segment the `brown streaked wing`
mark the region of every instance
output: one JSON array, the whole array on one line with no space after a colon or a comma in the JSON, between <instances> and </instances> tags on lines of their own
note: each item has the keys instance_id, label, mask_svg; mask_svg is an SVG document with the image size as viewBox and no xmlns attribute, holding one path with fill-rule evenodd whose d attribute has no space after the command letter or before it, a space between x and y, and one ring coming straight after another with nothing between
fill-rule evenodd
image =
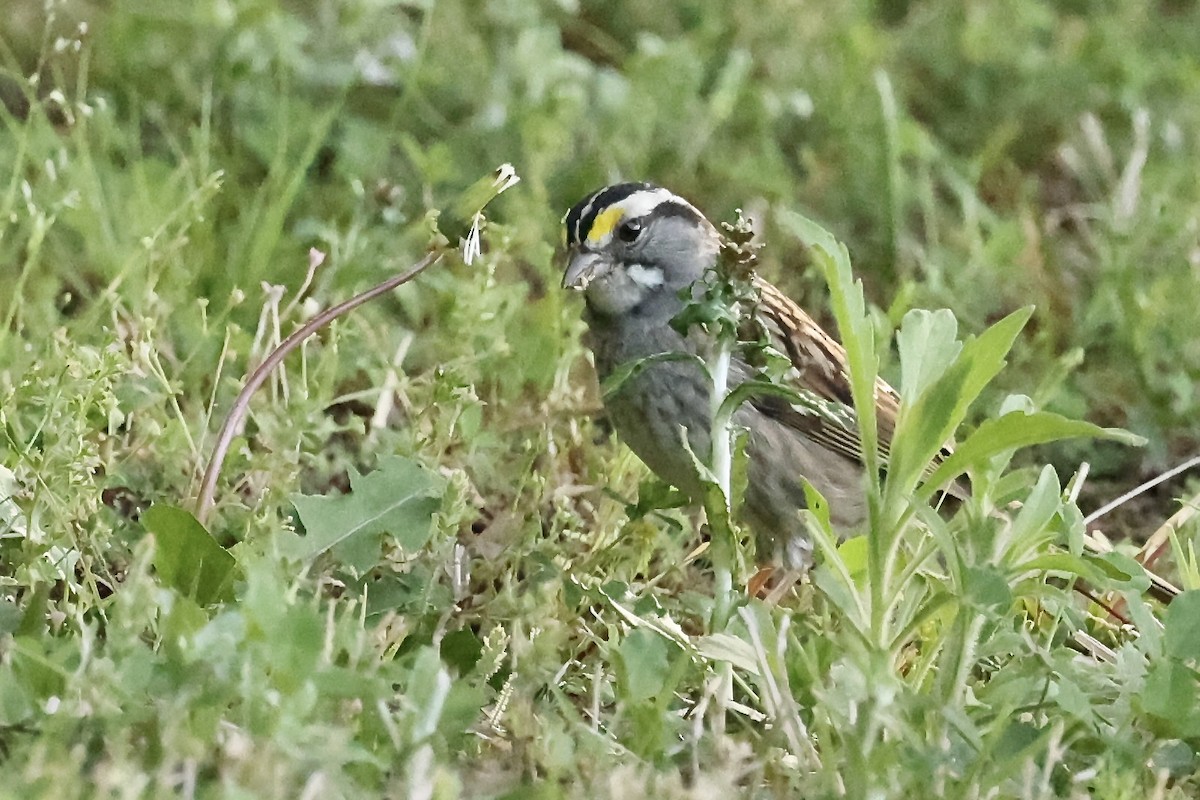
<instances>
[{"instance_id":1,"label":"brown streaked wing","mask_svg":"<svg viewBox=\"0 0 1200 800\"><path fill-rule=\"evenodd\" d=\"M823 400L854 408L844 348L830 336L798 305L771 284L756 276L753 281L760 294L759 311L767 325L777 349L788 357L795 369L791 388L810 393ZM779 397L755 397L751 402L758 410L802 432L809 438L835 452L857 461L862 462L861 445L858 430L818 414L808 413ZM882 379L876 379L875 394L879 453L886 466L899 409L899 394Z\"/></svg>"}]
</instances>

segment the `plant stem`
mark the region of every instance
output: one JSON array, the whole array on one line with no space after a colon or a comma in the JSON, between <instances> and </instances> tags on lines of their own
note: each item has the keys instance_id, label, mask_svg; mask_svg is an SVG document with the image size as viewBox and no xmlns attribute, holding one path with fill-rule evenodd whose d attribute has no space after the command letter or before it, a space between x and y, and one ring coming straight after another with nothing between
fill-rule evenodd
<instances>
[{"instance_id":1,"label":"plant stem","mask_svg":"<svg viewBox=\"0 0 1200 800\"><path fill-rule=\"evenodd\" d=\"M731 512L732 468L732 411L721 409L728 392L728 378L734 344L725 337L718 337L710 366L712 384L711 407L711 469L721 492L726 520ZM716 633L727 627L731 614L732 597L733 545L728 525L717 525L712 528L713 540L715 594L711 630Z\"/></svg>"},{"instance_id":2,"label":"plant stem","mask_svg":"<svg viewBox=\"0 0 1200 800\"><path fill-rule=\"evenodd\" d=\"M732 358L733 342L728 336L718 336L710 363L712 386L710 419L711 459L710 466L719 488L724 506L720 524L710 515L714 572L714 601L710 632L723 632L728 627L732 613L734 545L729 519L731 511L732 467L732 410L721 411L728 393L729 370ZM719 736L724 735L726 710L733 700L733 683L732 664L724 663L719 666L714 717L714 732Z\"/></svg>"}]
</instances>

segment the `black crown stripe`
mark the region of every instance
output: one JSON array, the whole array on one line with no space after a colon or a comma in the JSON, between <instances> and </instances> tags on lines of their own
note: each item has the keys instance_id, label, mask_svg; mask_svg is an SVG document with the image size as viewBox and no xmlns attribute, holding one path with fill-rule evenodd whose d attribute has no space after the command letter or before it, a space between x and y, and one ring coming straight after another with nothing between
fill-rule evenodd
<instances>
[{"instance_id":1,"label":"black crown stripe","mask_svg":"<svg viewBox=\"0 0 1200 800\"><path fill-rule=\"evenodd\" d=\"M623 200L638 191L651 190L660 188L653 184L645 182L626 182L605 187L594 192L576 205L568 212L565 222L568 246L578 245L584 239L594 223L597 215L610 206Z\"/></svg>"}]
</instances>

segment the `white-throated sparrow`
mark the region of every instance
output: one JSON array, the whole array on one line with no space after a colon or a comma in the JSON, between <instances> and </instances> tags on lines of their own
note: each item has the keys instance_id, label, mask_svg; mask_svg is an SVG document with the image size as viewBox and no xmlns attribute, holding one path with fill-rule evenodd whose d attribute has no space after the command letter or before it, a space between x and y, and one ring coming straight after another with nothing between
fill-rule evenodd
<instances>
[{"instance_id":1,"label":"white-throated sparrow","mask_svg":"<svg viewBox=\"0 0 1200 800\"><path fill-rule=\"evenodd\" d=\"M683 333L670 323L705 291L704 275L716 265L724 238L689 201L650 183L620 183L596 191L575 205L564 218L569 259L562 285L585 293L589 344L602 381L627 364L641 364L604 402L617 433L657 475L698 500L701 486L692 456L682 445L682 429L694 454L704 461L710 456L713 381L702 363L692 358L654 358L664 353L703 356L711 351L711 338L694 326ZM866 515L860 436L856 426L845 350L796 304L768 282L754 275L751 279L757 298L756 315L772 349L785 357L789 365L782 382L798 395L816 399L815 408L833 408L836 413L823 413L774 393L755 394L737 410L733 421L747 431L748 476L742 514L757 536L759 562L803 569L811 563L812 543L799 511L807 505L802 480L810 482L828 500L832 524L843 531L859 524ZM885 468L899 410L899 395L885 381L877 380L874 393L880 460ZM756 377L756 368L736 357L730 367L729 388ZM1148 570L1152 593L1167 601L1179 592L1170 583ZM1108 549L1085 535L1085 546L1100 553Z\"/></svg>"},{"instance_id":2,"label":"white-throated sparrow","mask_svg":"<svg viewBox=\"0 0 1200 800\"><path fill-rule=\"evenodd\" d=\"M601 381L623 365L650 358L605 401L616 432L659 477L697 498L700 482L691 457L682 446L680 427L686 429L690 449L703 460L709 456L712 382L702 365L691 359L651 359L661 353L688 353L703 356L709 348L704 333L693 330L684 335L669 323L686 307L688 289L696 296L703 290L702 276L716 264L722 235L694 206L666 189L646 183L623 183L600 189L572 207L565 219L570 261L562 285L584 291L588 340ZM815 414L776 395L755 395L739 409L733 420L747 431L748 481L742 515L759 539L760 559L796 568L810 564L811 542L798 511L806 502L802 480L808 480L829 502L833 524L844 530L859 523L865 514L859 435L856 431L844 349L800 307L767 282L755 276L759 314L773 348L792 362L785 381L790 387L845 410L844 414ZM898 409L898 395L889 385L879 380L876 395L880 449L886 455ZM755 371L740 358L730 368L730 387L751 378Z\"/></svg>"}]
</instances>

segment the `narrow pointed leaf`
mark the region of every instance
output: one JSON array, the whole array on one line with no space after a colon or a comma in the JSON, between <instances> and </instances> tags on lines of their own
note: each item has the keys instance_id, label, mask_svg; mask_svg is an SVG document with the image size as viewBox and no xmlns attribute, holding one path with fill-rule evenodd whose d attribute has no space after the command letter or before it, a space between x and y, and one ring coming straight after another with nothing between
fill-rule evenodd
<instances>
[{"instance_id":1,"label":"narrow pointed leaf","mask_svg":"<svg viewBox=\"0 0 1200 800\"><path fill-rule=\"evenodd\" d=\"M1013 412L1000 417L986 420L943 462L933 471L918 494L923 497L931 496L937 489L972 468L1003 452L1062 439L1084 437L1115 440L1134 445L1144 442L1141 438L1120 429L1104 428L1085 421L1071 419L1049 412L1036 412L1029 414Z\"/></svg>"},{"instance_id":2,"label":"narrow pointed leaf","mask_svg":"<svg viewBox=\"0 0 1200 800\"><path fill-rule=\"evenodd\" d=\"M809 219L787 209L781 209L777 216L779 223L794 236L811 248L816 263L823 273L830 290L831 305L846 353L853 400L860 425L864 464L870 480L877 481L879 463L875 406L875 387L879 364L875 343L874 329L868 316L861 282L853 278L848 251L833 235Z\"/></svg>"}]
</instances>

